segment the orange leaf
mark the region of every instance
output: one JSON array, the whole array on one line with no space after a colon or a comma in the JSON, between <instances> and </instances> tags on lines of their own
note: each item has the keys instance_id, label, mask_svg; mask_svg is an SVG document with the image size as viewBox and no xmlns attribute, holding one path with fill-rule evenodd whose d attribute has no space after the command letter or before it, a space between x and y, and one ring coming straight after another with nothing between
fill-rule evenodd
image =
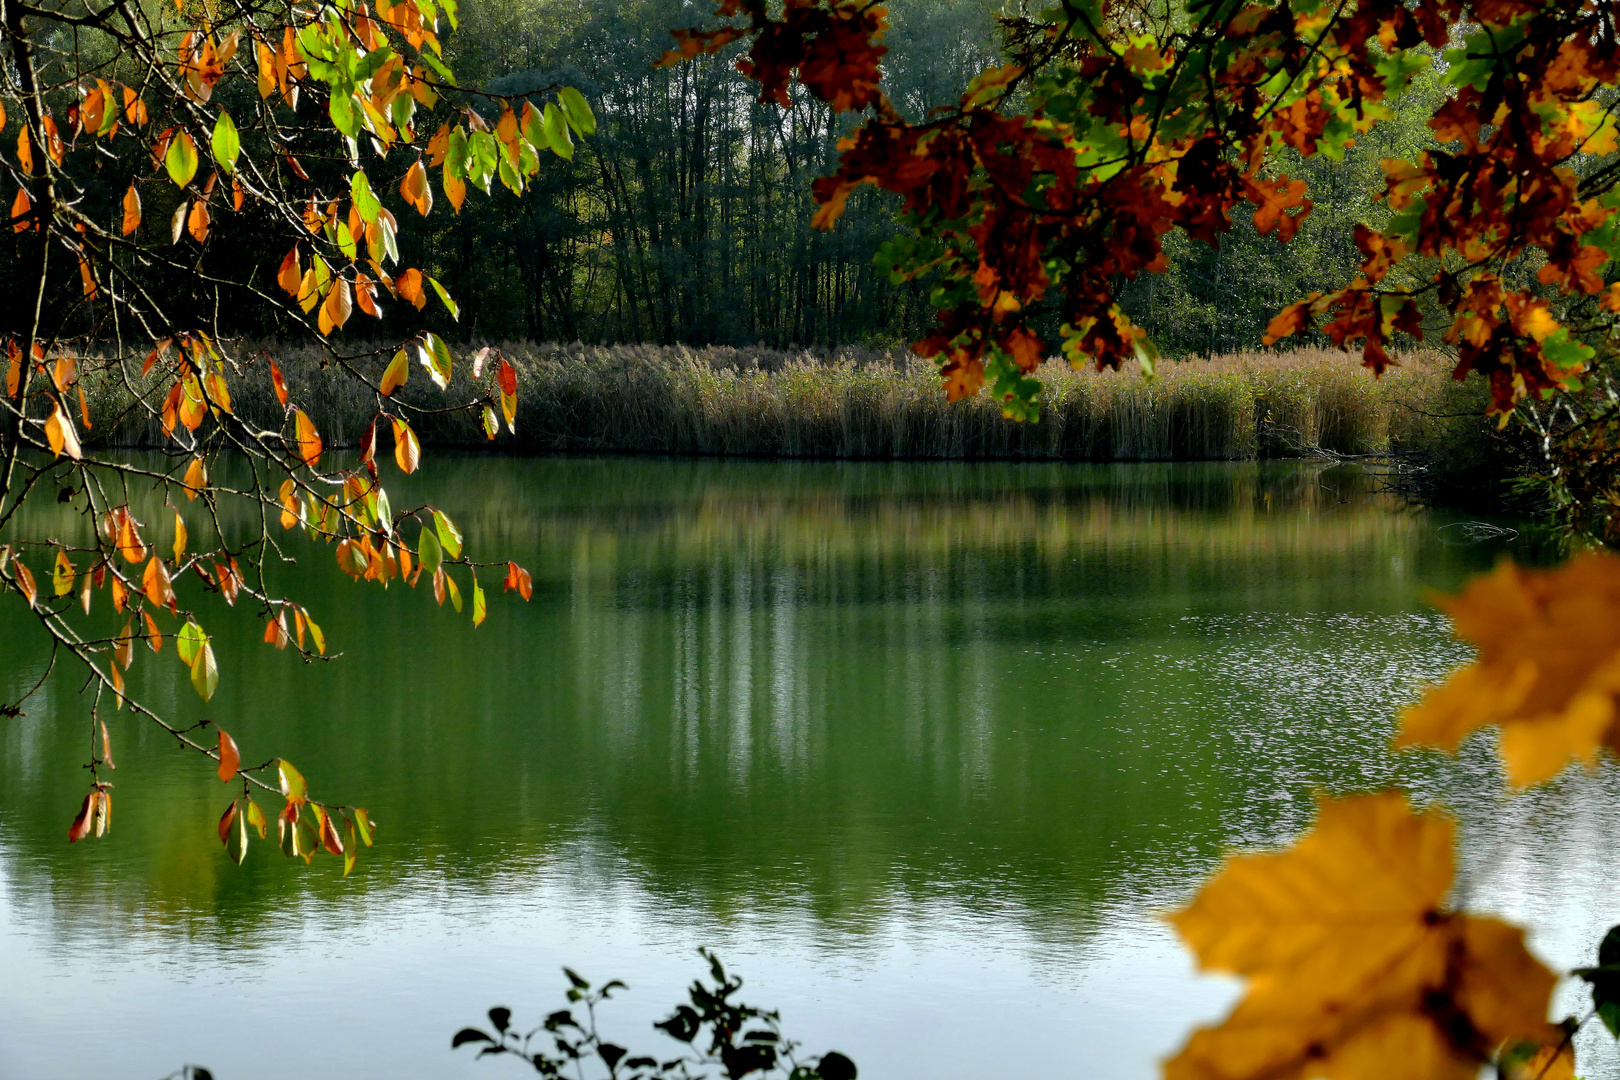
<instances>
[{"instance_id":1,"label":"orange leaf","mask_svg":"<svg viewBox=\"0 0 1620 1080\"><path fill-rule=\"evenodd\" d=\"M395 442L394 455L396 463L403 473L410 474L417 470L420 458L420 447L418 439L411 427L402 419L390 418Z\"/></svg>"},{"instance_id":2,"label":"orange leaf","mask_svg":"<svg viewBox=\"0 0 1620 1080\"><path fill-rule=\"evenodd\" d=\"M238 748L232 737L222 729L218 729L218 752L219 764L217 772L222 782L228 782L237 775L240 765L240 756Z\"/></svg>"},{"instance_id":3,"label":"orange leaf","mask_svg":"<svg viewBox=\"0 0 1620 1080\"><path fill-rule=\"evenodd\" d=\"M1263 183L1247 181L1247 192L1250 199L1257 207L1254 216L1254 224L1259 234L1264 235L1276 229L1279 241L1288 242L1294 237L1303 221L1311 213L1312 203L1304 196L1308 186L1305 180L1291 180L1285 176L1278 176L1275 181ZM1298 209L1300 213L1292 214L1287 211Z\"/></svg>"},{"instance_id":4,"label":"orange leaf","mask_svg":"<svg viewBox=\"0 0 1620 1080\"><path fill-rule=\"evenodd\" d=\"M375 318L381 318L382 314L375 300L375 285L365 274L357 274L354 286L355 301L360 310Z\"/></svg>"},{"instance_id":5,"label":"orange leaf","mask_svg":"<svg viewBox=\"0 0 1620 1080\"><path fill-rule=\"evenodd\" d=\"M36 226L37 222L26 220L32 211L32 202L25 188L19 188L10 209L10 217L14 233L23 233Z\"/></svg>"},{"instance_id":6,"label":"orange leaf","mask_svg":"<svg viewBox=\"0 0 1620 1080\"><path fill-rule=\"evenodd\" d=\"M279 650L284 650L289 643L290 638L285 620L285 613L283 612L268 620L263 640Z\"/></svg>"},{"instance_id":7,"label":"orange leaf","mask_svg":"<svg viewBox=\"0 0 1620 1080\"><path fill-rule=\"evenodd\" d=\"M425 308L426 298L423 290L424 278L420 271L414 268L403 270L395 279L395 288L400 298L410 302L419 310Z\"/></svg>"},{"instance_id":8,"label":"orange leaf","mask_svg":"<svg viewBox=\"0 0 1620 1080\"><path fill-rule=\"evenodd\" d=\"M35 605L37 594L37 588L32 574L25 565L15 559L12 564L15 569L15 574L18 586L27 604L31 608Z\"/></svg>"},{"instance_id":9,"label":"orange leaf","mask_svg":"<svg viewBox=\"0 0 1620 1080\"><path fill-rule=\"evenodd\" d=\"M442 172L444 191L457 215L465 200L467 188L465 182L451 171L450 165L447 161Z\"/></svg>"},{"instance_id":10,"label":"orange leaf","mask_svg":"<svg viewBox=\"0 0 1620 1080\"><path fill-rule=\"evenodd\" d=\"M431 211L432 195L427 179L425 166L421 160L417 160L411 167L401 182L399 190L405 201L416 209L424 217Z\"/></svg>"},{"instance_id":11,"label":"orange leaf","mask_svg":"<svg viewBox=\"0 0 1620 1080\"><path fill-rule=\"evenodd\" d=\"M193 458L187 469L184 479L185 490L188 501L193 501L203 491L207 484L206 470L201 456Z\"/></svg>"},{"instance_id":12,"label":"orange leaf","mask_svg":"<svg viewBox=\"0 0 1620 1080\"><path fill-rule=\"evenodd\" d=\"M532 598L532 576L528 571L509 561L507 574L503 584L503 591L516 590L526 602Z\"/></svg>"},{"instance_id":13,"label":"orange leaf","mask_svg":"<svg viewBox=\"0 0 1620 1080\"><path fill-rule=\"evenodd\" d=\"M149 561L143 575L143 591L148 600L156 607L164 607L174 603L174 596L168 572L161 559L154 554Z\"/></svg>"},{"instance_id":14,"label":"orange leaf","mask_svg":"<svg viewBox=\"0 0 1620 1080\"><path fill-rule=\"evenodd\" d=\"M269 363L273 386L278 402L284 407L288 404L289 396L281 370L274 360L270 360Z\"/></svg>"},{"instance_id":15,"label":"orange leaf","mask_svg":"<svg viewBox=\"0 0 1620 1080\"><path fill-rule=\"evenodd\" d=\"M99 791L93 791L85 797L78 814L73 821L68 832L68 838L71 844L87 837L93 822L93 817L99 802Z\"/></svg>"},{"instance_id":16,"label":"orange leaf","mask_svg":"<svg viewBox=\"0 0 1620 1080\"><path fill-rule=\"evenodd\" d=\"M123 198L122 234L127 236L134 232L141 222L141 204L136 184L132 181Z\"/></svg>"},{"instance_id":17,"label":"orange leaf","mask_svg":"<svg viewBox=\"0 0 1620 1080\"><path fill-rule=\"evenodd\" d=\"M300 264L296 243L283 259L278 272L277 283L287 294L295 299L300 298L303 274Z\"/></svg>"},{"instance_id":18,"label":"orange leaf","mask_svg":"<svg viewBox=\"0 0 1620 1080\"><path fill-rule=\"evenodd\" d=\"M64 454L76 460L81 457L81 450L78 438L69 417L62 409L59 403L53 401L51 414L46 420L44 426L47 440L53 452L58 456Z\"/></svg>"},{"instance_id":19,"label":"orange leaf","mask_svg":"<svg viewBox=\"0 0 1620 1080\"><path fill-rule=\"evenodd\" d=\"M352 298L351 287L347 279L338 276L333 283L321 307L318 322L322 334L327 335L344 325L352 313Z\"/></svg>"},{"instance_id":20,"label":"orange leaf","mask_svg":"<svg viewBox=\"0 0 1620 1080\"><path fill-rule=\"evenodd\" d=\"M193 204L187 219L187 229L189 233L197 242L201 243L206 240L211 223L211 219L205 203L200 199Z\"/></svg>"},{"instance_id":21,"label":"orange leaf","mask_svg":"<svg viewBox=\"0 0 1620 1080\"><path fill-rule=\"evenodd\" d=\"M322 451L322 442L314 424L302 410L295 410L295 423L297 454L301 461L313 469L318 466Z\"/></svg>"},{"instance_id":22,"label":"orange leaf","mask_svg":"<svg viewBox=\"0 0 1620 1080\"><path fill-rule=\"evenodd\" d=\"M19 128L16 143L17 156L24 175L32 175L34 171L34 163L32 149L32 144L27 123L22 123Z\"/></svg>"}]
</instances>

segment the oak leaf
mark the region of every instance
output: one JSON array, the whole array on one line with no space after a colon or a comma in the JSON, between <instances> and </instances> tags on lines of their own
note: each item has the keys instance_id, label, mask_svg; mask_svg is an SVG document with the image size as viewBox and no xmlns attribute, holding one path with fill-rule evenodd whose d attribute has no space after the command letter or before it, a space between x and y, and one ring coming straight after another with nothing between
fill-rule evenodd
<instances>
[{"instance_id":1,"label":"oak leaf","mask_svg":"<svg viewBox=\"0 0 1620 1080\"><path fill-rule=\"evenodd\" d=\"M1556 977L1524 949L1522 930L1499 921L1452 912L1443 907L1454 874L1454 822L1437 811L1414 813L1402 792L1387 792L1338 800L1323 799L1316 826L1286 851L1234 856L1189 905L1169 917L1205 969L1247 977L1247 994L1219 1027L1199 1029L1164 1069L1167 1080L1268 1077L1278 1080L1474 1080L1483 1064L1507 1041L1557 1042L1558 1030L1544 1019Z\"/></svg>"},{"instance_id":2,"label":"oak leaf","mask_svg":"<svg viewBox=\"0 0 1620 1080\"><path fill-rule=\"evenodd\" d=\"M1586 554L1555 570L1527 570L1508 562L1473 580L1461 594L1436 601L1453 620L1455 633L1476 646L1479 659L1454 674L1404 713L1396 747L1422 745L1454 749L1462 738L1479 727L1495 724L1502 728L1500 749L1511 783L1524 787L1556 776L1573 757L1592 765L1604 745L1620 751L1620 725L1615 724L1620 696L1620 555Z\"/></svg>"}]
</instances>

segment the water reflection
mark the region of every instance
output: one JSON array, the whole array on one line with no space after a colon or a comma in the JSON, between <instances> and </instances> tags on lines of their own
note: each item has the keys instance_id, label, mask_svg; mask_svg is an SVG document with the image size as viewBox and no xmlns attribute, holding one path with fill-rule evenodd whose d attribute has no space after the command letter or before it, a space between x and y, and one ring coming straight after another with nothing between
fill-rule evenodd
<instances>
[{"instance_id":1,"label":"water reflection","mask_svg":"<svg viewBox=\"0 0 1620 1080\"><path fill-rule=\"evenodd\" d=\"M257 643L256 628L205 610L226 673L208 714L230 727L248 756L282 750L322 791L364 802L383 824L382 842L353 878L291 866L263 845L237 870L209 838L222 789L133 721L117 726L119 821L112 841L67 848L60 837L81 794L82 710L73 679L54 679L26 717L0 725L0 967L0 1005L27 1022L0 1028L0 1075L68 1075L50 1048L79 1029L49 1002L93 1007L100 1033L72 1062L160 1076L182 1060L205 1060L232 1079L338 1068L411 1077L469 1071L443 1050L444 1035L496 999L550 1005L557 963L631 976L648 1014L675 996L699 942L726 946L798 1031L856 1054L865 1075L1043 1075L1060 1047L1094 1046L1095 1076L1143 1075L1194 1016L1218 1013L1227 988L1191 980L1183 955L1148 913L1183 896L1229 844L1286 840L1311 817L1312 792L1399 782L1454 803L1476 828L1475 864L1503 866L1481 893L1526 915L1548 896L1523 883L1577 878L1558 911L1614 883L1598 852L1502 800L1486 746L1453 760L1385 752L1395 708L1466 655L1418 599L1424 586L1452 587L1511 543L1448 544L1437 531L1451 519L1394 506L1356 469L1279 465L1093 467L449 459L426 476L479 551L507 552L535 572L531 605L492 596L490 620L477 631L421 593L353 587L320 550L282 572L346 656L310 669ZM132 685L183 719L203 715L180 668L165 655L136 664ZM38 677L15 611L0 610L8 660L0 692ZM1558 812L1602 827L1612 804L1586 792ZM287 1024L312 1034L248 1052L243 1043ZM1574 950L1598 917L1590 905L1560 930ZM208 1033L187 1020L189 1007L223 1012ZM989 1035L1039 1024L1013 1049Z\"/></svg>"}]
</instances>

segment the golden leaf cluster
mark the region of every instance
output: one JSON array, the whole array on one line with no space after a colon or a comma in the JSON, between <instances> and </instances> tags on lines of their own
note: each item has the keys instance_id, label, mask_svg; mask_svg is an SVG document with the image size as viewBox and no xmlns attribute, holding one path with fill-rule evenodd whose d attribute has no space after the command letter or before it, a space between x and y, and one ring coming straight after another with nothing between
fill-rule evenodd
<instances>
[{"instance_id":1,"label":"golden leaf cluster","mask_svg":"<svg viewBox=\"0 0 1620 1080\"><path fill-rule=\"evenodd\" d=\"M1233 856L1188 906L1169 917L1205 969L1247 977L1247 993L1221 1025L1198 1030L1165 1069L1166 1080L1314 1080L1474 1080L1481 1066L1505 1046L1558 1044L1562 1032L1545 1020L1555 977L1524 948L1522 930L1499 921L1450 911L1443 905L1453 878L1454 822L1435 810L1416 814L1399 791L1322 801L1316 826L1287 851Z\"/></svg>"},{"instance_id":2,"label":"golden leaf cluster","mask_svg":"<svg viewBox=\"0 0 1620 1080\"><path fill-rule=\"evenodd\" d=\"M1620 748L1617 701L1620 696L1620 555L1582 554L1556 570L1526 569L1505 561L1492 572L1474 579L1459 595L1436 601L1453 620L1455 632L1478 648L1478 659L1432 690L1404 714L1396 746L1427 745L1453 750L1462 738L1478 727L1495 724L1502 728L1501 751L1511 783L1531 786L1554 776L1574 758L1592 765L1602 747Z\"/></svg>"}]
</instances>

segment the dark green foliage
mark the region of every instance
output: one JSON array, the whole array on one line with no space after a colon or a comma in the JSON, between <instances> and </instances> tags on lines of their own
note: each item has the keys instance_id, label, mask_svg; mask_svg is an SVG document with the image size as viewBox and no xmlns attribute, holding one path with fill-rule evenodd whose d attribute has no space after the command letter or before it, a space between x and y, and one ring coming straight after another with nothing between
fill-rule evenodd
<instances>
[{"instance_id":1,"label":"dark green foliage","mask_svg":"<svg viewBox=\"0 0 1620 1080\"><path fill-rule=\"evenodd\" d=\"M716 955L703 949L713 985L696 979L689 989L689 1003L680 1004L669 1018L653 1025L684 1046L665 1058L635 1053L600 1036L596 1008L626 986L616 979L597 989L571 969L563 969L570 984L565 993L571 1005L584 1007L579 1017L573 1008L554 1011L528 1033L510 1028L511 1010L501 1006L488 1011L494 1035L477 1028L462 1028L451 1040L452 1049L471 1044L479 1046L479 1056L512 1055L522 1059L542 1076L585 1076L587 1067L604 1077L643 1080L691 1080L712 1075L733 1080L756 1074L796 1080L856 1080L857 1068L848 1057L834 1050L806 1062L796 1060L797 1043L782 1039L778 1013L761 1010L734 1000L743 985L742 978L728 974Z\"/></svg>"}]
</instances>

